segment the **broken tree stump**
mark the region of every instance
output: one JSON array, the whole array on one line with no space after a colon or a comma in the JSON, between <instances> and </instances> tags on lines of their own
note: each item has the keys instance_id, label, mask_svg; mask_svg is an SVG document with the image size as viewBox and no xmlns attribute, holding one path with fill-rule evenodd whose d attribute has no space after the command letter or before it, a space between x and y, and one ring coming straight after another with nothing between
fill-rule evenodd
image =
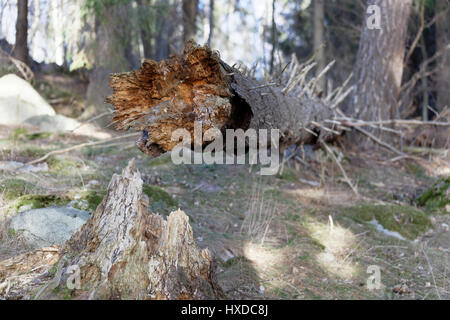
<instances>
[{"instance_id":1,"label":"broken tree stump","mask_svg":"<svg viewBox=\"0 0 450 320\"><path fill-rule=\"evenodd\" d=\"M147 211L148 199L143 198L141 174L134 170L134 160L132 160L120 175L114 175L109 185L107 194L95 212L82 228L72 236L63 249L63 257L56 273L60 275L51 286L51 292L43 292L38 296L43 299L52 297L52 292L66 290L66 283L70 276L69 270L79 270L79 287L70 292L72 298L77 299L217 299L224 298L224 294L215 280L215 270L213 258L207 249L200 250L195 243L188 216L181 210L171 213L166 220L160 215L151 214Z\"/></svg>"},{"instance_id":2,"label":"broken tree stump","mask_svg":"<svg viewBox=\"0 0 450 320\"><path fill-rule=\"evenodd\" d=\"M113 122L118 130L134 129L143 133L137 144L141 151L151 156L157 156L174 148L180 142L171 140L172 132L177 129L185 129L194 137L194 121L202 122L202 134L211 128L220 130L223 134L225 129L280 129L280 149L293 144L308 144L321 139L327 141L336 136L336 130L328 130L326 121L334 118L335 111L322 99L308 95L295 95L285 88L273 84L264 85L252 78L246 76L221 60L218 54L206 46L200 46L188 41L183 56L172 56L168 59L160 62L149 60L144 61L140 70L124 73L111 75L110 84L114 92L106 101L116 107Z\"/></svg>"}]
</instances>

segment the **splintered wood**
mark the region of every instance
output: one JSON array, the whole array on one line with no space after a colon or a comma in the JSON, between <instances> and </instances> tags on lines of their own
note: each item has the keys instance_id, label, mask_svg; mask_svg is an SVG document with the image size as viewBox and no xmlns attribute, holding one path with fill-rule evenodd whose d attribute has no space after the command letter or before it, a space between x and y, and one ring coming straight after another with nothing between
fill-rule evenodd
<instances>
[{"instance_id":1,"label":"splintered wood","mask_svg":"<svg viewBox=\"0 0 450 320\"><path fill-rule=\"evenodd\" d=\"M215 270L213 260L207 249L201 250L196 245L187 215L181 210L171 213L166 220L158 215L150 214L147 209L148 204L142 194L142 180L139 172L134 171L134 161L133 159L120 175L114 175L108 187L108 193L93 215L87 222L66 244L63 251L65 261L61 278L57 280L57 286L64 289L68 278L67 269L74 265L80 272L80 287L71 293L73 299L218 299L224 297L221 289L215 281ZM52 292L42 295L43 299L51 297Z\"/></svg>"},{"instance_id":2,"label":"splintered wood","mask_svg":"<svg viewBox=\"0 0 450 320\"><path fill-rule=\"evenodd\" d=\"M183 57L173 56L169 59L158 63L151 60L146 60L140 70L122 74L112 75L110 84L114 93L106 101L116 106L116 111L113 121L118 129L127 129L131 127L138 130L147 130L150 139L144 138L144 144L147 148L156 147L165 151L173 149L179 141L171 141L171 133L178 128L184 128L191 132L194 128L194 121L201 121L203 126L203 133L210 128L222 129L230 119L232 109L230 99L231 93L220 69L219 56L201 47L192 46L187 48Z\"/></svg>"},{"instance_id":3,"label":"splintered wood","mask_svg":"<svg viewBox=\"0 0 450 320\"><path fill-rule=\"evenodd\" d=\"M110 84L114 93L106 100L115 106L114 124L118 130L132 129L142 131L142 135L137 144L141 151L151 156L157 156L174 148L180 142L171 140L173 132L178 129L186 129L194 138L194 122L201 122L203 134L211 128L218 129L223 133L225 129L280 129L280 149L294 143L305 144L321 139L328 140L336 136L336 131L327 128L325 120L333 119L335 111L324 100L308 95L295 95L274 84L269 86L260 83L254 79L246 76L224 62L208 46L199 46L189 41L182 56L172 56L167 60L159 62L146 60L139 71L111 75ZM211 140L202 142L204 147Z\"/></svg>"}]
</instances>

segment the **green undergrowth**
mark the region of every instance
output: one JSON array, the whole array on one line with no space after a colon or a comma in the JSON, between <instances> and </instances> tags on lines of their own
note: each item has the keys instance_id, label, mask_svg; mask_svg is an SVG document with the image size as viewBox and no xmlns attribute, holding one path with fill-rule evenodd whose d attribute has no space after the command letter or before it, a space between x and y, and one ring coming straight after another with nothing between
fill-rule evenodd
<instances>
[{"instance_id":1,"label":"green undergrowth","mask_svg":"<svg viewBox=\"0 0 450 320\"><path fill-rule=\"evenodd\" d=\"M161 188L153 185L143 185L143 193L148 196L149 200L149 208L152 213L161 213L167 215L173 211L178 209L178 202L168 193Z\"/></svg>"},{"instance_id":2,"label":"green undergrowth","mask_svg":"<svg viewBox=\"0 0 450 320\"><path fill-rule=\"evenodd\" d=\"M344 214L358 222L362 222L366 223L375 220L387 230L394 231L409 239L414 239L419 235L430 229L432 225L429 217L423 212L413 207L392 205L379 205L365 204L344 209Z\"/></svg>"},{"instance_id":3,"label":"green undergrowth","mask_svg":"<svg viewBox=\"0 0 450 320\"><path fill-rule=\"evenodd\" d=\"M450 205L450 178L440 180L434 185L429 189L424 192L417 200L417 204L422 207L425 207L428 213L448 213L445 206Z\"/></svg>"}]
</instances>

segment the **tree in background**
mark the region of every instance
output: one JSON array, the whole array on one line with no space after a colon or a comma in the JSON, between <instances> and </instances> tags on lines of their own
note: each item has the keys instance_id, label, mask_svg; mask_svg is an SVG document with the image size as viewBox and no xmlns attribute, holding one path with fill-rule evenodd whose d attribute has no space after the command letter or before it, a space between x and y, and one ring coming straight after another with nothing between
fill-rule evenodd
<instances>
[{"instance_id":1,"label":"tree in background","mask_svg":"<svg viewBox=\"0 0 450 320\"><path fill-rule=\"evenodd\" d=\"M448 47L450 43L450 22L448 18L449 6L449 1L439 0L436 8L436 15L441 14L442 16L437 22L436 28L437 36L437 49L443 53L439 61L438 73L436 78L437 86L437 107L438 111L442 111L446 107L450 107L450 50Z\"/></svg>"},{"instance_id":2,"label":"tree in background","mask_svg":"<svg viewBox=\"0 0 450 320\"><path fill-rule=\"evenodd\" d=\"M211 45L214 34L214 10L215 2L214 0L210 0L209 11L209 33L207 43L210 47Z\"/></svg>"},{"instance_id":3,"label":"tree in background","mask_svg":"<svg viewBox=\"0 0 450 320\"><path fill-rule=\"evenodd\" d=\"M187 42L188 40L195 39L196 27L196 19L198 11L198 0L183 0L182 6L183 16L183 42Z\"/></svg>"},{"instance_id":4,"label":"tree in background","mask_svg":"<svg viewBox=\"0 0 450 320\"><path fill-rule=\"evenodd\" d=\"M324 0L314 0L314 40L313 44L316 57L315 59L317 63L316 76L326 67L325 44L325 32L324 27L325 19ZM325 90L325 77L323 77L319 80L318 85L319 89L323 91Z\"/></svg>"},{"instance_id":5,"label":"tree in background","mask_svg":"<svg viewBox=\"0 0 450 320\"><path fill-rule=\"evenodd\" d=\"M401 87L403 72L408 21L413 0L369 0L367 4L368 8L374 5L380 8L381 29L371 28L368 23L364 22L354 74L356 87L350 103L349 113L360 119L373 121L398 118L398 99Z\"/></svg>"},{"instance_id":6,"label":"tree in background","mask_svg":"<svg viewBox=\"0 0 450 320\"><path fill-rule=\"evenodd\" d=\"M16 32L16 36L15 47L13 52L13 56L17 59L27 64L28 64L28 42L27 44L28 36L28 0L18 0L17 5L17 11Z\"/></svg>"}]
</instances>

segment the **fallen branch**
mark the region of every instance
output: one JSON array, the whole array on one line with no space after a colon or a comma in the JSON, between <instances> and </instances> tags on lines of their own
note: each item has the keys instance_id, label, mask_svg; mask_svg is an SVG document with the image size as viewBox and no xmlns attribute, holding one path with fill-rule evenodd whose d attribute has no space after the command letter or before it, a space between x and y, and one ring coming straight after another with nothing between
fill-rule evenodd
<instances>
[{"instance_id":1,"label":"fallen branch","mask_svg":"<svg viewBox=\"0 0 450 320\"><path fill-rule=\"evenodd\" d=\"M346 172L339 160L336 157L333 152L326 143L322 141L323 142L321 142L324 147L329 155L331 156L334 161L338 166L342 173L346 182L350 187L356 196L360 196L359 195L357 188L354 186L346 173Z\"/></svg>"},{"instance_id":2,"label":"fallen branch","mask_svg":"<svg viewBox=\"0 0 450 320\"><path fill-rule=\"evenodd\" d=\"M140 135L139 133L130 133L132 134L128 134L117 137L110 138L99 141L92 142L88 142L61 149L52 151L39 158L24 164L21 166L15 169L14 171L16 171L28 165L30 165L38 163L43 161L49 158L50 156L64 153L68 152L85 147L98 145L113 141L120 140L125 138L136 137Z\"/></svg>"}]
</instances>

